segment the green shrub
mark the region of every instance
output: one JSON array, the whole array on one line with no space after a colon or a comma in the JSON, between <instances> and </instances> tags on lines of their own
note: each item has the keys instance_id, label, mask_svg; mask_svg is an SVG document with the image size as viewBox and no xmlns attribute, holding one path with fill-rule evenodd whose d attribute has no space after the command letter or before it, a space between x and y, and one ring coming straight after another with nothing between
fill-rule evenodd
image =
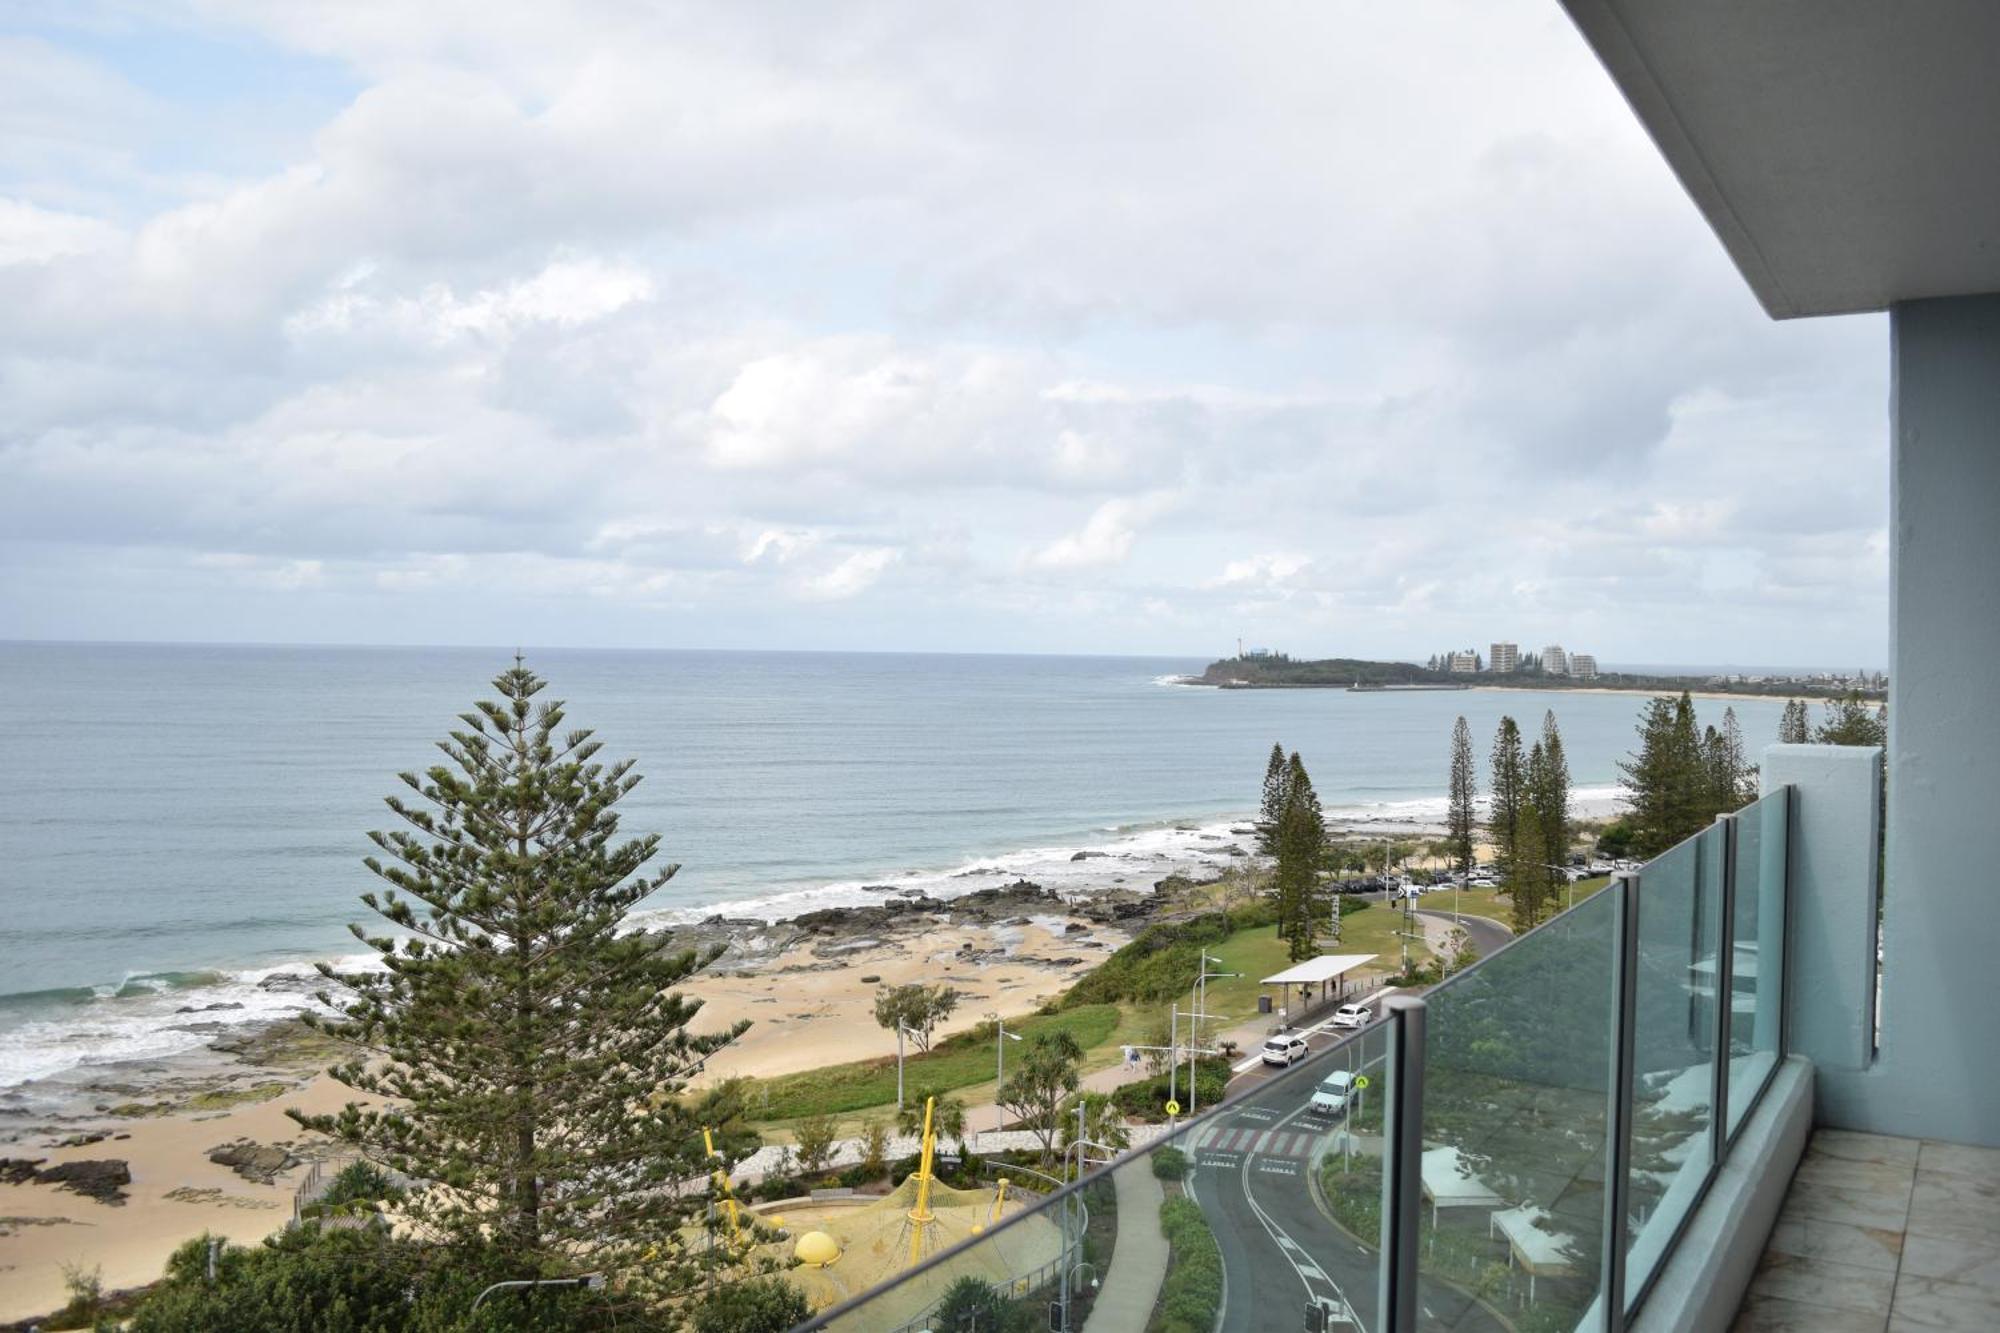
<instances>
[{"instance_id":1,"label":"green shrub","mask_svg":"<svg viewBox=\"0 0 2000 1333\"><path fill-rule=\"evenodd\" d=\"M810 1317L811 1311L805 1296L796 1286L780 1277L766 1277L726 1283L694 1309L692 1326L695 1333L783 1333Z\"/></svg>"},{"instance_id":2,"label":"green shrub","mask_svg":"<svg viewBox=\"0 0 2000 1333\"><path fill-rule=\"evenodd\" d=\"M1182 1150L1174 1147L1166 1147L1155 1151L1152 1157L1152 1170L1157 1178L1164 1181L1178 1181L1186 1176L1188 1169L1188 1158Z\"/></svg>"},{"instance_id":3,"label":"green shrub","mask_svg":"<svg viewBox=\"0 0 2000 1333\"><path fill-rule=\"evenodd\" d=\"M970 1328L997 1333L1013 1333L1028 1326L1023 1314L1002 1292L978 1277L967 1275L958 1279L948 1288L942 1301L927 1321L931 1327L941 1330Z\"/></svg>"},{"instance_id":4,"label":"green shrub","mask_svg":"<svg viewBox=\"0 0 2000 1333\"><path fill-rule=\"evenodd\" d=\"M1164 1108L1172 1092L1181 1103L1184 1112L1190 1100L1185 1066L1176 1080L1169 1073L1123 1085L1112 1091L1113 1105L1128 1117L1148 1123L1156 1123L1169 1119ZM1212 1106L1223 1100L1231 1074L1228 1061L1217 1057L1205 1057L1197 1062L1197 1093L1199 1106Z\"/></svg>"},{"instance_id":5,"label":"green shrub","mask_svg":"<svg viewBox=\"0 0 2000 1333\"><path fill-rule=\"evenodd\" d=\"M1163 1333L1210 1333L1222 1299L1222 1266L1219 1250L1206 1217L1191 1199L1181 1197L1168 1200L1159 1212L1161 1229L1171 1248L1171 1263L1160 1297L1160 1326Z\"/></svg>"},{"instance_id":6,"label":"green shrub","mask_svg":"<svg viewBox=\"0 0 2000 1333\"><path fill-rule=\"evenodd\" d=\"M207 1280L209 1236L184 1243L169 1259L165 1277L139 1304L126 1328L132 1333L610 1333L660 1333L679 1324L651 1314L613 1293L570 1289L511 1292L489 1299L474 1317L469 1310L480 1292L493 1282L525 1276L484 1249L448 1249L393 1235L383 1226L327 1228L311 1224L277 1234L255 1247L224 1246L218 1255L215 1281Z\"/></svg>"}]
</instances>

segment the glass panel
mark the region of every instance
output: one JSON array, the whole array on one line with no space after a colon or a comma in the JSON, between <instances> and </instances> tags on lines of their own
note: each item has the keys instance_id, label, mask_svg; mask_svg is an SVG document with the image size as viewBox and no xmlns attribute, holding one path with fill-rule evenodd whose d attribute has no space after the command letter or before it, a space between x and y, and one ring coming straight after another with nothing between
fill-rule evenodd
<instances>
[{"instance_id":1,"label":"glass panel","mask_svg":"<svg viewBox=\"0 0 2000 1333\"><path fill-rule=\"evenodd\" d=\"M1732 1135L1753 1106L1753 1099L1780 1056L1789 800L1787 791L1770 794L1739 813L1737 824L1736 873L1729 1065L1728 1130Z\"/></svg>"},{"instance_id":2,"label":"glass panel","mask_svg":"<svg viewBox=\"0 0 2000 1333\"><path fill-rule=\"evenodd\" d=\"M792 1232L817 1222L834 1238L842 1257L802 1279L821 1308L884 1281L863 1303L823 1325L840 1333L898 1333L1022 1327L1080 1330L1089 1319L1117 1328L1212 1328L1307 1328L1309 1302L1322 1308L1328 1333L1379 1329L1382 1122L1387 1023L1378 1022L1338 1045L1315 1035L1313 1055L1286 1070L1273 1070L1247 1093L1148 1145L1074 1191L1021 1208L1015 1191L996 1219L997 1190L938 1192L931 1204L937 1249L972 1242L904 1273L909 1237L903 1200L826 1210L826 1218L787 1218ZM989 1175L1023 1176L1018 1168L989 1163Z\"/></svg>"},{"instance_id":3,"label":"glass panel","mask_svg":"<svg viewBox=\"0 0 2000 1333\"><path fill-rule=\"evenodd\" d=\"M1626 1282L1627 1299L1641 1292L1709 1176L1718 1004L1714 983L1720 941L1721 880L1726 841L1722 827L1713 826L1644 866L1640 876L1635 1000L1631 1163L1628 1194L1629 1240Z\"/></svg>"},{"instance_id":4,"label":"glass panel","mask_svg":"<svg viewBox=\"0 0 2000 1333\"><path fill-rule=\"evenodd\" d=\"M1419 1327L1430 1329L1529 1327L1552 1330L1599 1326L1592 1309L1600 1287L1609 1087L1613 1078L1610 1042L1618 892L1598 894L1429 993L1424 1111Z\"/></svg>"}]
</instances>

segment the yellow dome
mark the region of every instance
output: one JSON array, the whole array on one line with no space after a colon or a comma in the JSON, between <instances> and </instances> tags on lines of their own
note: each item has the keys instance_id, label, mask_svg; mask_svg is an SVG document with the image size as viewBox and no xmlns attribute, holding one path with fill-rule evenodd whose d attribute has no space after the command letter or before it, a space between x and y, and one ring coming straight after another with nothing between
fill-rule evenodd
<instances>
[{"instance_id":1,"label":"yellow dome","mask_svg":"<svg viewBox=\"0 0 2000 1333\"><path fill-rule=\"evenodd\" d=\"M839 1259L841 1254L838 1244L830 1235L822 1231L811 1231L800 1237L795 1246L795 1258L801 1263L822 1268L830 1265Z\"/></svg>"}]
</instances>

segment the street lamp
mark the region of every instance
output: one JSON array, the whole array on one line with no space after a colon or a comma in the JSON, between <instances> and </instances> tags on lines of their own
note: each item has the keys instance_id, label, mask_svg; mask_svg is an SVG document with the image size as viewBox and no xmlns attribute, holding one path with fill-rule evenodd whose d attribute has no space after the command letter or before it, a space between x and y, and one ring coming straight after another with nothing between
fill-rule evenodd
<instances>
[{"instance_id":1,"label":"street lamp","mask_svg":"<svg viewBox=\"0 0 2000 1333\"><path fill-rule=\"evenodd\" d=\"M899 1115L903 1111L905 1098L904 1089L904 1066L905 1050L904 1041L906 1029L902 1022L898 1021L896 1027L898 1043L897 1062L897 1093L896 1104Z\"/></svg>"},{"instance_id":2,"label":"street lamp","mask_svg":"<svg viewBox=\"0 0 2000 1333\"><path fill-rule=\"evenodd\" d=\"M1571 867L1544 863L1543 868L1561 873L1564 877L1568 887L1568 899L1566 911L1574 908L1574 891L1576 879L1571 875Z\"/></svg>"},{"instance_id":3,"label":"street lamp","mask_svg":"<svg viewBox=\"0 0 2000 1333\"><path fill-rule=\"evenodd\" d=\"M589 1274L577 1277L503 1281L492 1284L479 1294L468 1313L475 1312L487 1297L498 1291L548 1286L576 1286L591 1290L601 1290L606 1283L602 1274Z\"/></svg>"},{"instance_id":4,"label":"street lamp","mask_svg":"<svg viewBox=\"0 0 2000 1333\"><path fill-rule=\"evenodd\" d=\"M1207 979L1239 978L1242 974L1233 972L1209 972L1208 965L1212 962L1221 963L1221 958L1207 954L1204 948L1200 955L1200 969L1193 995L1196 1002L1195 1011L1189 1015L1194 1026L1191 1034L1189 1059L1190 1076L1189 1115L1193 1115L1197 1100L1197 1076L1196 1051L1202 1046L1198 1023L1207 1017L1205 1002Z\"/></svg>"},{"instance_id":5,"label":"street lamp","mask_svg":"<svg viewBox=\"0 0 2000 1333\"><path fill-rule=\"evenodd\" d=\"M1007 1031L998 1012L991 1012L986 1016L994 1022L996 1030L996 1133L1004 1132L1004 1112L1000 1105L1000 1090L1004 1083L1004 1041L1008 1039L1018 1041L1022 1040L1019 1034Z\"/></svg>"}]
</instances>

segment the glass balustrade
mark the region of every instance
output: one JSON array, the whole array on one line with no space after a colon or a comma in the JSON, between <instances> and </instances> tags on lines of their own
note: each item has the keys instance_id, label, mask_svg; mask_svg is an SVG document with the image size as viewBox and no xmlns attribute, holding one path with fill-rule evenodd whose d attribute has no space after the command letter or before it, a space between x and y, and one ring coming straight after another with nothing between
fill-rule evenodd
<instances>
[{"instance_id":1,"label":"glass balustrade","mask_svg":"<svg viewBox=\"0 0 2000 1333\"><path fill-rule=\"evenodd\" d=\"M1783 992L1789 793L1781 790L1737 812L1419 997L1389 1001L1384 1018L1284 1069L1263 1069L1196 1120L1132 1127L1133 1143L1055 1145L1046 1159L1027 1168L990 1165L985 1186L858 1206L898 1213L860 1230L852 1290L836 1258L813 1283L825 1308L808 1326L858 1333L1121 1329L1192 1333L1221 1329L1386 1333L1414 1330L1616 1330L1646 1293L1784 1052ZM1080 1158L1085 1178L1065 1186Z\"/></svg>"}]
</instances>

